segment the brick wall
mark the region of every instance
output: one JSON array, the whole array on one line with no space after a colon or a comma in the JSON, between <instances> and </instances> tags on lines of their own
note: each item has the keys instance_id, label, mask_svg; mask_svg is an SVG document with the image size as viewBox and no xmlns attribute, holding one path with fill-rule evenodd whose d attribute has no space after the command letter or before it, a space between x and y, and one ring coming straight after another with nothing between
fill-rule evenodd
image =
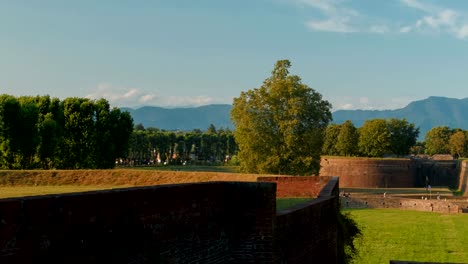
<instances>
[{"instance_id":1,"label":"brick wall","mask_svg":"<svg viewBox=\"0 0 468 264\"><path fill-rule=\"evenodd\" d=\"M458 189L462 192L464 196L468 196L468 187L467 189L468 181L468 171L467 166L468 168L468 163L466 160L460 162L460 169Z\"/></svg>"},{"instance_id":2,"label":"brick wall","mask_svg":"<svg viewBox=\"0 0 468 264\"><path fill-rule=\"evenodd\" d=\"M0 200L0 263L230 263L271 263L273 259L273 227L275 211L275 185L270 183L259 183L215 182L213 183L190 184L143 187L61 195L54 195Z\"/></svg>"},{"instance_id":3,"label":"brick wall","mask_svg":"<svg viewBox=\"0 0 468 264\"><path fill-rule=\"evenodd\" d=\"M462 207L468 204L467 202L456 201L452 200L440 200L432 199L430 200L414 199L399 197L388 197L384 198L370 197L340 197L341 201L341 208L391 208L407 210L423 211L445 213L459 213Z\"/></svg>"},{"instance_id":4,"label":"brick wall","mask_svg":"<svg viewBox=\"0 0 468 264\"><path fill-rule=\"evenodd\" d=\"M443 161L408 159L382 159L360 158L335 158L328 157L321 160L321 165L320 176L326 176L335 175L340 177L340 187L392 188L424 187L426 176L427 176L432 186L448 186L455 189L458 185L460 171L458 161Z\"/></svg>"},{"instance_id":5,"label":"brick wall","mask_svg":"<svg viewBox=\"0 0 468 264\"><path fill-rule=\"evenodd\" d=\"M337 247L338 177L271 177L263 179L267 182L219 182L139 187L69 194L39 196L0 200L0 263L193 263L309 263L320 260L324 263L338 263L337 254L343 250ZM281 187L282 195L292 194L319 197L298 208L276 212L276 184Z\"/></svg>"},{"instance_id":6,"label":"brick wall","mask_svg":"<svg viewBox=\"0 0 468 264\"><path fill-rule=\"evenodd\" d=\"M276 237L277 261L280 263L315 263L319 260L323 263L338 263L337 222L339 185L337 177L260 177L257 181L277 182L278 197L318 197L312 201L303 205L277 212L275 233Z\"/></svg>"},{"instance_id":7,"label":"brick wall","mask_svg":"<svg viewBox=\"0 0 468 264\"><path fill-rule=\"evenodd\" d=\"M289 177L261 177L257 178L257 181L264 182L275 182L277 185L277 194L276 194L278 198L289 197L307 197L316 198L320 192L330 179L330 177Z\"/></svg>"}]
</instances>

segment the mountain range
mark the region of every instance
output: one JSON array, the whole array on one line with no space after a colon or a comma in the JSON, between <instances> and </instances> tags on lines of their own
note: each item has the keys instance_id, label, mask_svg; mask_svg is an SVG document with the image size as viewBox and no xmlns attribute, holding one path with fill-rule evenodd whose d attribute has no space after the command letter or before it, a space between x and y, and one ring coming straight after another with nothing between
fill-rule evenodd
<instances>
[{"instance_id":1,"label":"mountain range","mask_svg":"<svg viewBox=\"0 0 468 264\"><path fill-rule=\"evenodd\" d=\"M333 112L333 123L340 124L347 120L351 120L356 127L361 127L365 120L379 118L387 119L390 118L405 118L408 122L413 123L420 129L420 138L424 138L427 131L434 127L441 126L447 126L451 128L460 128L468 131L468 98L460 99L432 96L426 99L409 103L406 107L400 109L390 110L340 110ZM195 129L206 130L212 124L217 128L225 128L234 129L233 125L230 120L230 113L232 106L228 104L213 104L204 106L188 108L166 108L145 106L137 109L127 108L122 108L122 110L129 111L133 118L135 124L142 124L146 127L154 127L167 130L176 130L189 131Z\"/></svg>"}]
</instances>

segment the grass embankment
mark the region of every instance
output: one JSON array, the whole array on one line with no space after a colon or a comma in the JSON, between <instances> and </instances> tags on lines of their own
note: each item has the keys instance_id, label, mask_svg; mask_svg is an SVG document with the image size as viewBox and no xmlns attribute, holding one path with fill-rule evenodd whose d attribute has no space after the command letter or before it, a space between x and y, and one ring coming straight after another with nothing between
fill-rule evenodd
<instances>
[{"instance_id":1,"label":"grass embankment","mask_svg":"<svg viewBox=\"0 0 468 264\"><path fill-rule=\"evenodd\" d=\"M402 260L411 261L468 263L468 215L464 214L447 215L428 212L421 212L401 210L385 209L365 209L361 210L348 210L361 228L363 233L362 238L355 242L359 252L359 257L355 263L383 263L388 264L390 260Z\"/></svg>"},{"instance_id":2,"label":"grass embankment","mask_svg":"<svg viewBox=\"0 0 468 264\"><path fill-rule=\"evenodd\" d=\"M276 208L277 212L282 210L294 207L298 205L306 203L313 200L313 198L277 198L276 201Z\"/></svg>"},{"instance_id":3,"label":"grass embankment","mask_svg":"<svg viewBox=\"0 0 468 264\"><path fill-rule=\"evenodd\" d=\"M112 169L110 170L52 170L48 171L34 170L14 171L0 171L0 198L47 194L75 192L124 187L187 183L217 181L256 181L260 175L256 174L242 174L222 172L167 171L143 169Z\"/></svg>"}]
</instances>

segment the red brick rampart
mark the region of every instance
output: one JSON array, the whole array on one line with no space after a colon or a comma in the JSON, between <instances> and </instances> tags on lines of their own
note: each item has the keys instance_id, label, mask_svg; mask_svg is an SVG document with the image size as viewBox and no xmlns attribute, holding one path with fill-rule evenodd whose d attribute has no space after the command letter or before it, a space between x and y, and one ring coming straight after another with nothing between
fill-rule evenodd
<instances>
[{"instance_id":1,"label":"red brick rampart","mask_svg":"<svg viewBox=\"0 0 468 264\"><path fill-rule=\"evenodd\" d=\"M217 182L139 187L89 192L4 199L0 199L0 263L221 263L311 263L322 259L327 263L338 263L338 256L344 251L338 247L337 221L338 205L338 177L271 177L262 182ZM282 195L305 195L318 197L307 204L288 210L276 212L276 190L277 183L284 191ZM308 190L301 192L300 187Z\"/></svg>"},{"instance_id":2,"label":"red brick rampart","mask_svg":"<svg viewBox=\"0 0 468 264\"><path fill-rule=\"evenodd\" d=\"M198 263L273 263L274 259L273 237L274 239L273 224L275 220L275 184L256 182L245 183L233 182L213 182L209 183L141 187L70 194L52 195L0 200L0 263Z\"/></svg>"},{"instance_id":3,"label":"red brick rampart","mask_svg":"<svg viewBox=\"0 0 468 264\"><path fill-rule=\"evenodd\" d=\"M338 255L342 254L342 249L338 249L338 241L337 226L339 182L337 177L324 177L310 176L308 177L259 177L257 181L277 182L277 187L278 197L314 197L315 199L308 203L297 206L292 208L277 212L275 233L277 246L278 263L315 263L319 260L324 263L338 263Z\"/></svg>"},{"instance_id":4,"label":"red brick rampart","mask_svg":"<svg viewBox=\"0 0 468 264\"><path fill-rule=\"evenodd\" d=\"M385 159L363 158L325 157L321 159L321 165L320 176L340 176L340 187L390 188L399 188L424 187L426 183L426 177L432 186L447 186L451 188L458 188L460 174L459 161L454 160L448 161L440 161L424 159Z\"/></svg>"}]
</instances>

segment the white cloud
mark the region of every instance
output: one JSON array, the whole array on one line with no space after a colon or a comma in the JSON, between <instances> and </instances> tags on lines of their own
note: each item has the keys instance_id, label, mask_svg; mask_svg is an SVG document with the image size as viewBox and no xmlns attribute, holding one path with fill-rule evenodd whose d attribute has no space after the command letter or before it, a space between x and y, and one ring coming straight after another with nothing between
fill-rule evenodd
<instances>
[{"instance_id":1,"label":"white cloud","mask_svg":"<svg viewBox=\"0 0 468 264\"><path fill-rule=\"evenodd\" d=\"M417 0L401 0L402 3L407 6L413 8L426 12L432 12L436 9L434 6L427 3L422 3Z\"/></svg>"},{"instance_id":2,"label":"white cloud","mask_svg":"<svg viewBox=\"0 0 468 264\"><path fill-rule=\"evenodd\" d=\"M440 6L432 5L425 2L424 3L416 0L399 0L402 4L410 8L416 9L424 13L422 17L412 24L400 28L400 33L417 32L435 34L443 33L452 35L460 39L464 39L468 38L468 15L452 9Z\"/></svg>"},{"instance_id":3,"label":"white cloud","mask_svg":"<svg viewBox=\"0 0 468 264\"><path fill-rule=\"evenodd\" d=\"M468 38L468 24L466 24L464 25L458 29L457 33L456 31L456 36L461 39L463 39Z\"/></svg>"},{"instance_id":4,"label":"white cloud","mask_svg":"<svg viewBox=\"0 0 468 264\"><path fill-rule=\"evenodd\" d=\"M384 34L390 31L389 27L385 25L372 25L369 30L371 33Z\"/></svg>"},{"instance_id":5,"label":"white cloud","mask_svg":"<svg viewBox=\"0 0 468 264\"><path fill-rule=\"evenodd\" d=\"M374 16L367 14L360 9L357 0L352 1L348 0L282 0L296 5L306 10L310 9L312 13L312 17L303 23L309 29L313 31L341 33L395 34L401 33L406 34L410 33L414 34L417 33L437 35L438 34L447 34L460 39L468 39L468 13L456 9L434 4L421 0L394 0L400 2L402 6L420 13L420 16L412 21L404 20L409 18L403 16L398 19L379 16ZM353 8L349 7L353 4Z\"/></svg>"},{"instance_id":6,"label":"white cloud","mask_svg":"<svg viewBox=\"0 0 468 264\"><path fill-rule=\"evenodd\" d=\"M344 7L339 3L342 1L332 0L296 0L299 4L313 8L319 11L326 19L311 19L304 24L310 29L314 31L321 31L342 33L346 33L357 32L358 30L352 26L352 20L360 15L357 11L349 8Z\"/></svg>"},{"instance_id":7,"label":"white cloud","mask_svg":"<svg viewBox=\"0 0 468 264\"><path fill-rule=\"evenodd\" d=\"M331 19L319 21L308 21L306 24L309 29L317 31L337 32L344 33L349 33L358 31L352 28L352 27L348 25L346 19L337 19L333 18Z\"/></svg>"},{"instance_id":8,"label":"white cloud","mask_svg":"<svg viewBox=\"0 0 468 264\"><path fill-rule=\"evenodd\" d=\"M216 101L214 98L206 96L187 96L181 97L173 96L169 96L164 100L166 106L198 106L216 103Z\"/></svg>"},{"instance_id":9,"label":"white cloud","mask_svg":"<svg viewBox=\"0 0 468 264\"><path fill-rule=\"evenodd\" d=\"M412 31L412 27L410 26L404 26L406 27L401 27L399 31L401 33L410 33L408 32Z\"/></svg>"},{"instance_id":10,"label":"white cloud","mask_svg":"<svg viewBox=\"0 0 468 264\"><path fill-rule=\"evenodd\" d=\"M338 108L344 110L349 110L354 109L354 108L353 104L348 104L350 103L342 105Z\"/></svg>"},{"instance_id":11,"label":"white cloud","mask_svg":"<svg viewBox=\"0 0 468 264\"><path fill-rule=\"evenodd\" d=\"M371 99L367 97L356 97L347 96L343 97L337 97L330 100L333 106L333 111L340 110L358 110L356 109L365 110L380 110L399 109L404 107L408 105L412 101L417 100L414 98L405 97L385 98L379 98Z\"/></svg>"},{"instance_id":12,"label":"white cloud","mask_svg":"<svg viewBox=\"0 0 468 264\"><path fill-rule=\"evenodd\" d=\"M137 88L117 87L109 83L102 83L97 85L97 88L92 92L87 95L86 94L86 98L95 99L103 98L109 101L110 104L114 106L134 106L139 103L148 101L149 98L153 99L156 98L156 95L144 92Z\"/></svg>"},{"instance_id":13,"label":"white cloud","mask_svg":"<svg viewBox=\"0 0 468 264\"><path fill-rule=\"evenodd\" d=\"M102 83L97 85L97 88L93 89L94 91L85 96L86 98L93 99L98 99L103 98L109 101L112 106L123 107L159 106L164 107L198 106L216 103L225 103L228 101L220 98L214 98L207 96L162 96L137 88L120 87L107 83ZM232 98L230 98L228 102L232 102Z\"/></svg>"}]
</instances>

